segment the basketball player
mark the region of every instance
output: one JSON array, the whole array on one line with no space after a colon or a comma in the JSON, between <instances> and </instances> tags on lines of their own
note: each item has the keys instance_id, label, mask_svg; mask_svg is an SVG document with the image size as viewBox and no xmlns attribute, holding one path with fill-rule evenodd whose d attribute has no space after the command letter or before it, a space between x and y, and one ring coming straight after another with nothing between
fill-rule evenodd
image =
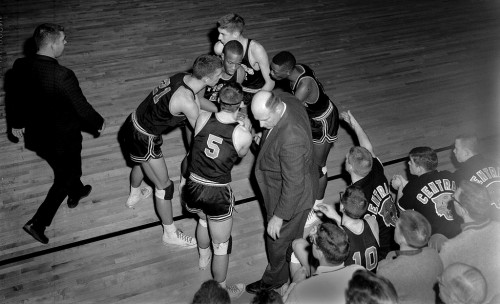
<instances>
[{"instance_id":1,"label":"basketball player","mask_svg":"<svg viewBox=\"0 0 500 304\"><path fill-rule=\"evenodd\" d=\"M222 72L222 64L219 57L207 55L200 55L193 64L193 74L179 73L162 81L159 86L154 89L131 115L125 121L122 132L122 139L125 149L130 155L131 160L135 163L130 174L131 188L130 195L127 201L127 206L132 207L142 199L140 187L145 175L155 184L155 206L164 228L163 239L164 244L170 244L191 247L196 247L196 241L176 228L173 221L171 200L174 192L174 184L169 178L167 168L161 151L162 139L162 134L167 133L188 121L190 125L194 126L200 110L200 106L196 94L207 85L215 85L219 79Z\"/></svg>"},{"instance_id":2,"label":"basketball player","mask_svg":"<svg viewBox=\"0 0 500 304\"><path fill-rule=\"evenodd\" d=\"M310 121L313 137L313 144L314 161L318 165L319 177L319 190L315 197L315 206L323 202L324 196L328 181L326 163L329 152L334 143L337 139L337 135L339 124L339 113L337 108L325 93L321 83L317 79L312 69L303 64L296 64L296 59L290 52L282 51L273 57L271 64L271 77L277 81L285 79L289 81L292 94L302 102L306 109ZM313 207L306 223L306 229L316 223L319 218L317 217Z\"/></svg>"},{"instance_id":3,"label":"basketball player","mask_svg":"<svg viewBox=\"0 0 500 304\"><path fill-rule=\"evenodd\" d=\"M244 37L243 32L245 23L244 18L236 14L232 13L220 18L217 23L219 35L218 40L214 47L214 52L218 55L222 54L223 47L228 41L236 40L242 44L244 48L244 56L241 64L247 74L242 84L244 93L244 102L246 106L250 103L254 94L260 90L271 91L274 87L275 83L270 77L269 59L265 49L260 43L254 40Z\"/></svg>"},{"instance_id":4,"label":"basketball player","mask_svg":"<svg viewBox=\"0 0 500 304\"><path fill-rule=\"evenodd\" d=\"M245 75L245 71L241 65L244 52L243 46L237 40L232 40L225 44L221 56L224 68L221 77L215 86L208 86L198 94L202 94L204 98L211 102L216 108L216 110L210 109L204 109L202 104L202 109L212 112L218 112L219 104L219 93L222 87L226 84L235 82L240 84L243 82Z\"/></svg>"},{"instance_id":5,"label":"basketball player","mask_svg":"<svg viewBox=\"0 0 500 304\"><path fill-rule=\"evenodd\" d=\"M220 91L219 96L221 111L217 113L203 112L197 119L195 130L195 134L191 151L191 159L188 168L190 174L182 191L182 199L188 211L198 214L199 218L196 235L200 256L199 265L202 270L209 264L212 256L210 240L212 244L214 256L212 263L212 272L215 280L220 283L222 287L226 287L226 279L231 243L232 215L234 206L234 197L230 186L231 178L231 170L236 161L247 154L252 140L250 130L238 122L238 110L243 98L242 88L240 84L232 82L225 85ZM240 296L245 290L244 284L238 284L227 287L230 297L235 298Z\"/></svg>"}]
</instances>

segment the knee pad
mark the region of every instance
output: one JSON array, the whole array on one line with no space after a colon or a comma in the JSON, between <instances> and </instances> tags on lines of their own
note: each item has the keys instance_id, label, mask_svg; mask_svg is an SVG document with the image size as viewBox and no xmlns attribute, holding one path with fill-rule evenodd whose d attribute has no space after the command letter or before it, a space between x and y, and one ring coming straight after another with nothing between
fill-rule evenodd
<instances>
[{"instance_id":1,"label":"knee pad","mask_svg":"<svg viewBox=\"0 0 500 304\"><path fill-rule=\"evenodd\" d=\"M327 174L327 168L326 166L322 167L319 167L318 165L319 173L319 177L321 178Z\"/></svg>"},{"instance_id":2,"label":"knee pad","mask_svg":"<svg viewBox=\"0 0 500 304\"><path fill-rule=\"evenodd\" d=\"M199 223L202 227L207 228L207 221L203 219L199 218L198 223L199 221Z\"/></svg>"},{"instance_id":3,"label":"knee pad","mask_svg":"<svg viewBox=\"0 0 500 304\"><path fill-rule=\"evenodd\" d=\"M175 183L171 182L170 186L160 190L159 189L155 189L155 196L161 199L167 200L171 200L173 198L174 188L174 184Z\"/></svg>"},{"instance_id":4,"label":"knee pad","mask_svg":"<svg viewBox=\"0 0 500 304\"><path fill-rule=\"evenodd\" d=\"M232 249L232 236L230 236L229 240L225 242L221 243L216 243L212 242L213 247L214 251L214 255L223 255L230 254Z\"/></svg>"}]
</instances>

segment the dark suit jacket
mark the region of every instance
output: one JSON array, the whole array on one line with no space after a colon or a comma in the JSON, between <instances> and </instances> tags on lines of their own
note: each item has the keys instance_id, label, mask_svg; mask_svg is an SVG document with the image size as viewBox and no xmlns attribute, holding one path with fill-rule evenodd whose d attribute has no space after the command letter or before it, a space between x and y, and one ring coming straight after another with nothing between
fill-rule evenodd
<instances>
[{"instance_id":1,"label":"dark suit jacket","mask_svg":"<svg viewBox=\"0 0 500 304\"><path fill-rule=\"evenodd\" d=\"M63 149L68 143L81 142L81 130L84 128L96 133L102 127L104 120L87 101L83 94L78 81L73 71L58 64L57 60L43 55L35 55L34 57L17 59L13 66L14 84L11 116L13 128L25 128L25 142L27 147L36 151L58 149Z\"/></svg>"},{"instance_id":2,"label":"dark suit jacket","mask_svg":"<svg viewBox=\"0 0 500 304\"><path fill-rule=\"evenodd\" d=\"M305 109L300 101L292 95L288 93L275 92L286 105L286 110L278 123L270 133L266 130L263 134L259 153L256 162L255 175L264 200L268 220L274 215L285 220L289 220L295 215L311 208L314 202L314 196L318 186L318 169L313 163L313 145L309 120Z\"/></svg>"}]
</instances>

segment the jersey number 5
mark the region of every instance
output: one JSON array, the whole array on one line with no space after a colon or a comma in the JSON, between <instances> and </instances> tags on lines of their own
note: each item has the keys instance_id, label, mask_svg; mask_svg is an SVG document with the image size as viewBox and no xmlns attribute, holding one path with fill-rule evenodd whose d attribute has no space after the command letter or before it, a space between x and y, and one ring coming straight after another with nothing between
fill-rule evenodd
<instances>
[{"instance_id":1,"label":"jersey number 5","mask_svg":"<svg viewBox=\"0 0 500 304\"><path fill-rule=\"evenodd\" d=\"M210 134L207 140L207 144L208 148L205 148L204 151L205 155L210 158L214 159L218 157L220 150L219 146L216 144L222 144L223 140L223 139L217 136Z\"/></svg>"}]
</instances>

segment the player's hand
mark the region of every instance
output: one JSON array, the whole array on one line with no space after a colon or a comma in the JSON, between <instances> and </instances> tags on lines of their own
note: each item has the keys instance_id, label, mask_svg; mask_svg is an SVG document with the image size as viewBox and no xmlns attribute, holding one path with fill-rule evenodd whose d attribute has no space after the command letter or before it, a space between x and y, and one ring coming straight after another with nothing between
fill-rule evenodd
<instances>
[{"instance_id":1,"label":"player's hand","mask_svg":"<svg viewBox=\"0 0 500 304\"><path fill-rule=\"evenodd\" d=\"M247 115L243 113L238 113L237 118L237 122L246 129L251 133L252 125Z\"/></svg>"},{"instance_id":2,"label":"player's hand","mask_svg":"<svg viewBox=\"0 0 500 304\"><path fill-rule=\"evenodd\" d=\"M268 235L273 239L275 240L279 238L280 236L280 231L284 220L274 215L273 216L269 222L268 221L267 231Z\"/></svg>"},{"instance_id":3,"label":"player's hand","mask_svg":"<svg viewBox=\"0 0 500 304\"><path fill-rule=\"evenodd\" d=\"M405 178L400 175L394 175L391 180L391 184L394 189L399 190L401 187L404 188L408 182Z\"/></svg>"},{"instance_id":4,"label":"player's hand","mask_svg":"<svg viewBox=\"0 0 500 304\"><path fill-rule=\"evenodd\" d=\"M23 138L25 130L25 128L18 129L14 128L12 128L12 135L13 135L20 140L21 139Z\"/></svg>"},{"instance_id":5,"label":"player's hand","mask_svg":"<svg viewBox=\"0 0 500 304\"><path fill-rule=\"evenodd\" d=\"M352 127L356 124L357 124L357 122L353 115L352 115L350 111L343 111L345 112L341 112L340 115L341 119L342 119Z\"/></svg>"},{"instance_id":6,"label":"player's hand","mask_svg":"<svg viewBox=\"0 0 500 304\"><path fill-rule=\"evenodd\" d=\"M106 121L104 121L102 126L101 129L98 130L99 136L102 135L102 134L106 127Z\"/></svg>"},{"instance_id":7,"label":"player's hand","mask_svg":"<svg viewBox=\"0 0 500 304\"><path fill-rule=\"evenodd\" d=\"M253 137L253 141L257 144L260 144L261 139L262 135L262 132L254 133L256 132L252 130Z\"/></svg>"},{"instance_id":8,"label":"player's hand","mask_svg":"<svg viewBox=\"0 0 500 304\"><path fill-rule=\"evenodd\" d=\"M328 204L324 203L321 203L317 205L316 208L326 216L331 219L335 220L336 222L340 224L341 217L335 209L333 205Z\"/></svg>"}]
</instances>

